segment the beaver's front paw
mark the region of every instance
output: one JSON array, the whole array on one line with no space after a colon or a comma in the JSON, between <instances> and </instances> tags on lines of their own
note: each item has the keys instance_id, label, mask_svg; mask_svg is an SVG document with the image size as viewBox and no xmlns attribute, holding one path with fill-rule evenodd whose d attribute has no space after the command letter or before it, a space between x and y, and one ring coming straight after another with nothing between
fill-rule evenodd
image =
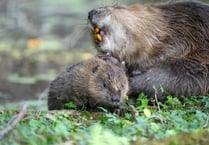
<instances>
[{"instance_id":1,"label":"beaver's front paw","mask_svg":"<svg viewBox=\"0 0 209 145\"><path fill-rule=\"evenodd\" d=\"M121 63L117 58L113 57L110 53L101 53L103 54L99 54L96 56L100 58L101 59L102 59L106 61L109 61L114 64L120 66L125 70L126 70L125 61L121 61Z\"/></svg>"},{"instance_id":2,"label":"beaver's front paw","mask_svg":"<svg viewBox=\"0 0 209 145\"><path fill-rule=\"evenodd\" d=\"M119 60L115 58L109 53L101 53L103 54L98 54L97 56L102 59L106 61L107 59L107 61L111 61L112 63L117 64L119 63Z\"/></svg>"}]
</instances>

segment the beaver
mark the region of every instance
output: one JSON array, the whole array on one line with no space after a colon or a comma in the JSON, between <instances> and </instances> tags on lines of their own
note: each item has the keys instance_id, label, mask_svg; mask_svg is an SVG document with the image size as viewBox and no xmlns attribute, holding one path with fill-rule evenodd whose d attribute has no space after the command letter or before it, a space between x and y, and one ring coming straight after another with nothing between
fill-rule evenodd
<instances>
[{"instance_id":1,"label":"beaver","mask_svg":"<svg viewBox=\"0 0 209 145\"><path fill-rule=\"evenodd\" d=\"M159 90L162 87L165 92L178 97L182 96L201 95L206 95L209 91L209 9L209 5L199 2L172 2L174 3L152 4L147 4L143 5L139 4L128 5L118 5L101 7L91 10L88 14L89 23L93 33L97 50L103 53L109 52L114 57L121 61L125 61L129 72L129 80L130 88L129 95L135 96L141 92L143 92L149 96L153 96L156 92L155 89ZM163 100L166 97L165 93L159 93L159 98ZM131 72L140 72L138 73L133 73Z\"/></svg>"},{"instance_id":2,"label":"beaver","mask_svg":"<svg viewBox=\"0 0 209 145\"><path fill-rule=\"evenodd\" d=\"M73 102L77 107L77 109L83 109L91 111L97 110L97 107L104 107L111 110L111 109L120 108L124 102L126 95L128 91L128 80L123 66L112 62L108 60L104 60L98 57L94 57L94 58L76 63L70 66L64 71L57 76L51 83L49 88L48 99L48 109L51 110L67 109L66 103Z\"/></svg>"}]
</instances>

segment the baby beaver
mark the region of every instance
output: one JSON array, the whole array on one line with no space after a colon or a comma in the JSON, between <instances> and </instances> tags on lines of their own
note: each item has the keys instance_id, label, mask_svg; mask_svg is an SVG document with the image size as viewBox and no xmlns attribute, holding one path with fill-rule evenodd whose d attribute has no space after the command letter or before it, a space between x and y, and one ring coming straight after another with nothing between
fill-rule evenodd
<instances>
[{"instance_id":1,"label":"baby beaver","mask_svg":"<svg viewBox=\"0 0 209 145\"><path fill-rule=\"evenodd\" d=\"M105 107L114 109L119 108L124 103L125 97L128 91L128 82L124 68L122 65L117 64L110 62L112 61L104 60L97 57L91 59L80 62L72 65L65 70L65 71L58 75L56 79L51 82L49 90L48 99L48 109L51 110L67 109L66 103L73 102L77 107L77 109L95 110L99 107Z\"/></svg>"}]
</instances>

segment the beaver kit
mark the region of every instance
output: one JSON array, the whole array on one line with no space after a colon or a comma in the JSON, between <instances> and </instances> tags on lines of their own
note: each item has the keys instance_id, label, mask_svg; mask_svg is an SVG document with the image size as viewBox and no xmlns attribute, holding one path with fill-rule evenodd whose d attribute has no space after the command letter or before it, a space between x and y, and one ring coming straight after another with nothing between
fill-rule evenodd
<instances>
[{"instance_id":1,"label":"beaver kit","mask_svg":"<svg viewBox=\"0 0 209 145\"><path fill-rule=\"evenodd\" d=\"M204 95L209 94L209 11L209 6L206 4L198 2L173 2L175 3L155 4L142 5L136 4L127 6L125 5L118 5L101 7L91 10L88 14L89 23L98 52L108 52L120 61L125 61L129 72L129 82L130 86L129 97L133 96L137 97L139 93L143 92L150 97L152 97L158 92L159 99L163 100L167 94L179 97L181 96ZM162 87L164 91L160 91Z\"/></svg>"},{"instance_id":2,"label":"beaver kit","mask_svg":"<svg viewBox=\"0 0 209 145\"><path fill-rule=\"evenodd\" d=\"M123 67L110 61L104 60L96 57L89 60L87 60L74 64L69 67L63 72L58 75L56 79L51 82L49 90L48 99L48 109L51 110L68 109L66 104L72 102L77 106L77 109L93 110L97 110L97 107L104 107L112 109L120 108L124 102L126 95L128 91L128 81Z\"/></svg>"}]
</instances>

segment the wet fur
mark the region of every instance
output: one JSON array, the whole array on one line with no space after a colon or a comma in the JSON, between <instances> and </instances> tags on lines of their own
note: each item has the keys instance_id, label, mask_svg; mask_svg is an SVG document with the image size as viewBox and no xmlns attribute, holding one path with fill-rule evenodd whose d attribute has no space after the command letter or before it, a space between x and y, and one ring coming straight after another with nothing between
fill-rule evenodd
<instances>
[{"instance_id":1,"label":"wet fur","mask_svg":"<svg viewBox=\"0 0 209 145\"><path fill-rule=\"evenodd\" d=\"M67 103L72 102L77 105L77 109L95 110L99 109L96 107L119 108L124 103L124 99L128 91L128 81L125 73L122 67L114 64L109 61L105 61L101 59L97 58L92 58L94 59L87 60L74 64L66 69L65 71L58 75L56 79L51 82L48 97L48 109L50 110L69 109L64 105ZM111 99L119 99L115 102Z\"/></svg>"},{"instance_id":2,"label":"wet fur","mask_svg":"<svg viewBox=\"0 0 209 145\"><path fill-rule=\"evenodd\" d=\"M205 4L197 2L178 2L156 5L142 5L118 6L104 7L97 9L100 12L92 18L91 23L95 23L102 27L104 25L109 28L111 37L106 41L98 45L97 50L104 52L110 52L115 57L122 61L123 59L125 61L130 73L134 70L140 70L141 74L130 77L130 90L129 95L137 96L141 92L143 92L149 96L153 97L155 93L153 87L155 86L158 90L161 86L167 92L175 96L206 95L209 91L209 11L209 6ZM164 99L166 93L159 92L158 95L160 99Z\"/></svg>"}]
</instances>

